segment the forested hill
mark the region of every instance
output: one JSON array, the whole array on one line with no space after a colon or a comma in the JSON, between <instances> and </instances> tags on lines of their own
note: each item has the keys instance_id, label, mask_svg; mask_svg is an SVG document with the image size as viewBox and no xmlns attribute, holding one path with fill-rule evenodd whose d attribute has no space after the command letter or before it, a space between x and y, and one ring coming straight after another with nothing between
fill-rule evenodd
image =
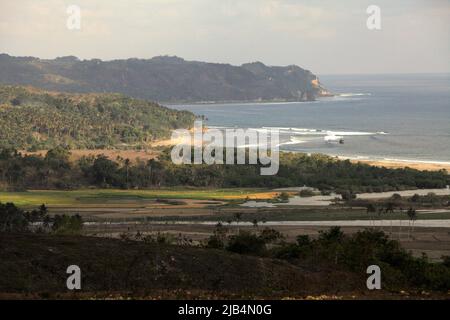
<instances>
[{"instance_id":1,"label":"forested hill","mask_svg":"<svg viewBox=\"0 0 450 320\"><path fill-rule=\"evenodd\" d=\"M192 61L187 61L180 58L163 56L150 59L134 59L103 61L98 59L82 60L71 56L47 60L31 57L13 57L6 54L0 54L0 84L21 85L29 85L50 90L84 93L91 92L113 92L122 93L132 97L164 102L244 101L269 100L286 100L290 101L313 100L327 91L321 87L316 76L309 71L294 65L283 67L270 67L259 62L244 64L240 66Z\"/></svg>"},{"instance_id":2,"label":"forested hill","mask_svg":"<svg viewBox=\"0 0 450 320\"><path fill-rule=\"evenodd\" d=\"M130 98L120 94L73 94L49 92L29 87L0 86L0 147L12 147L18 149L48 149L63 144L73 148L85 148L89 149L115 147L137 147L145 145L152 140L169 137L172 129L179 128L190 128L196 118L192 113L185 111L177 111L164 107L152 102Z\"/></svg>"}]
</instances>

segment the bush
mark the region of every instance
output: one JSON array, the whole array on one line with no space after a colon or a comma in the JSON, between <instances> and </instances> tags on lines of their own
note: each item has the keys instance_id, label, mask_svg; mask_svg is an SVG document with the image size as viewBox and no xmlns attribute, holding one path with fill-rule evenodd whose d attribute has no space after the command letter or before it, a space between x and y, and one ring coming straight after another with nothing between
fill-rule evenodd
<instances>
[{"instance_id":1,"label":"bush","mask_svg":"<svg viewBox=\"0 0 450 320\"><path fill-rule=\"evenodd\" d=\"M20 232L28 230L29 221L26 219L25 212L17 207L12 203L8 203L4 204L0 203L0 232Z\"/></svg>"},{"instance_id":2,"label":"bush","mask_svg":"<svg viewBox=\"0 0 450 320\"><path fill-rule=\"evenodd\" d=\"M242 231L237 235L231 236L225 250L241 254L262 255L265 250L265 244L264 240L256 235L249 233L251 232Z\"/></svg>"},{"instance_id":3,"label":"bush","mask_svg":"<svg viewBox=\"0 0 450 320\"><path fill-rule=\"evenodd\" d=\"M265 228L260 232L259 237L265 244L272 243L283 238L283 235L278 231L274 229L266 228Z\"/></svg>"},{"instance_id":4,"label":"bush","mask_svg":"<svg viewBox=\"0 0 450 320\"><path fill-rule=\"evenodd\" d=\"M47 209L45 205L41 205L37 210L25 211L19 208L12 203L8 203L4 204L0 203L0 232L21 232L30 231L30 224L38 222L42 223L44 228L48 226L49 221L49 217L47 213ZM38 230L44 230L40 226Z\"/></svg>"},{"instance_id":5,"label":"bush","mask_svg":"<svg viewBox=\"0 0 450 320\"><path fill-rule=\"evenodd\" d=\"M81 232L83 225L82 217L78 214L73 216L63 215L55 215L53 219L52 230L54 233L59 234L78 234Z\"/></svg>"},{"instance_id":6,"label":"bush","mask_svg":"<svg viewBox=\"0 0 450 320\"><path fill-rule=\"evenodd\" d=\"M221 237L216 234L214 234L208 238L206 246L207 248L222 249L225 247L224 241L223 241L222 237Z\"/></svg>"},{"instance_id":7,"label":"bush","mask_svg":"<svg viewBox=\"0 0 450 320\"><path fill-rule=\"evenodd\" d=\"M286 192L281 192L278 197L280 199L278 200L284 201L288 201L289 199L289 194Z\"/></svg>"},{"instance_id":8,"label":"bush","mask_svg":"<svg viewBox=\"0 0 450 320\"><path fill-rule=\"evenodd\" d=\"M310 246L311 244L311 240L309 236L307 235L300 235L296 237L297 245L301 247L306 246Z\"/></svg>"},{"instance_id":9,"label":"bush","mask_svg":"<svg viewBox=\"0 0 450 320\"><path fill-rule=\"evenodd\" d=\"M314 194L313 190L309 189L304 189L300 191L299 194L300 197L309 197L314 196Z\"/></svg>"},{"instance_id":10,"label":"bush","mask_svg":"<svg viewBox=\"0 0 450 320\"><path fill-rule=\"evenodd\" d=\"M295 259L299 258L302 251L300 247L298 245L294 244L286 244L286 245L279 247L275 248L273 251L273 256L278 259L284 259L288 260Z\"/></svg>"},{"instance_id":11,"label":"bush","mask_svg":"<svg viewBox=\"0 0 450 320\"><path fill-rule=\"evenodd\" d=\"M348 191L342 191L340 194L343 200L346 201L350 201L356 199L356 194L352 193L354 192Z\"/></svg>"}]
</instances>

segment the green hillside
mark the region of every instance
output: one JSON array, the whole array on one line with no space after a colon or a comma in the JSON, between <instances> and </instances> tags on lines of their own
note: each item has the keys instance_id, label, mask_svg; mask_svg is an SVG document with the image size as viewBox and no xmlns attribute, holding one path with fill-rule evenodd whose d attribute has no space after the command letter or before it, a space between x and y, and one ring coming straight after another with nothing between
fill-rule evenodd
<instances>
[{"instance_id":1,"label":"green hillside","mask_svg":"<svg viewBox=\"0 0 450 320\"><path fill-rule=\"evenodd\" d=\"M169 137L172 129L191 127L195 117L192 113L185 111L177 111L164 107L152 102L130 98L120 94L73 94L48 92L28 87L6 86L0 86L0 147L10 147L31 150L52 148L58 145L65 144L72 148L85 148L89 149L117 147L141 147L156 139Z\"/></svg>"},{"instance_id":2,"label":"green hillside","mask_svg":"<svg viewBox=\"0 0 450 320\"><path fill-rule=\"evenodd\" d=\"M41 59L33 57L15 57L0 53L0 84L17 85L28 85L49 90L80 93L101 92L117 92L136 98L148 99L154 101L177 102L226 101L255 101L264 100L299 101L314 100L327 90L318 82L317 76L310 71L295 65L285 66L267 66L260 62L247 63L240 66L225 64L188 61L178 57L161 56L150 59L128 59L104 61L98 59L81 60L73 56L61 57L54 59Z\"/></svg>"}]
</instances>

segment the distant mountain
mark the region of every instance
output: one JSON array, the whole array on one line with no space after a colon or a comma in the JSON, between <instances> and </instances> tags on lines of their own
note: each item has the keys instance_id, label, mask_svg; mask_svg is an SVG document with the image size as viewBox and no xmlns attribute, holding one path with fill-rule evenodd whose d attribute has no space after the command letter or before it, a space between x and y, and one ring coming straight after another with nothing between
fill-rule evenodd
<instances>
[{"instance_id":1,"label":"distant mountain","mask_svg":"<svg viewBox=\"0 0 450 320\"><path fill-rule=\"evenodd\" d=\"M176 111L148 101L130 98L120 94L99 94L95 93L81 94L49 92L29 87L7 86L0 86L0 148L8 147L31 150L54 148L59 145L66 145L72 148L92 149L105 148L135 148L144 147L154 140L169 137L172 129L192 127L195 118L194 114L187 111Z\"/></svg>"},{"instance_id":2,"label":"distant mountain","mask_svg":"<svg viewBox=\"0 0 450 320\"><path fill-rule=\"evenodd\" d=\"M13 57L6 54L0 54L0 84L28 85L51 90L85 93L92 92L113 92L122 93L132 97L164 102L246 101L269 100L296 101L314 100L318 96L327 94L326 90L321 86L316 76L309 71L294 65L283 67L269 67L260 62L249 63L238 66L223 64L187 61L177 57L160 56L149 59L135 59L104 61L96 59L88 60L80 60L73 56L61 57L50 61L33 57Z\"/></svg>"}]
</instances>

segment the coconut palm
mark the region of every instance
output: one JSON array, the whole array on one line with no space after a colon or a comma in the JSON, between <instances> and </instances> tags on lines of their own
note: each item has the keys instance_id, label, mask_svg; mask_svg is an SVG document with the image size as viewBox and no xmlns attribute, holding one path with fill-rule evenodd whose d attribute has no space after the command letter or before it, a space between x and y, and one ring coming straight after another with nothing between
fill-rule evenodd
<instances>
[{"instance_id":1,"label":"coconut palm","mask_svg":"<svg viewBox=\"0 0 450 320\"><path fill-rule=\"evenodd\" d=\"M417 218L417 214L415 209L411 207L410 207L407 212L407 215L409 219L409 231L408 238L412 237L411 236L411 225L412 227L412 232L414 232L414 223Z\"/></svg>"},{"instance_id":2,"label":"coconut palm","mask_svg":"<svg viewBox=\"0 0 450 320\"><path fill-rule=\"evenodd\" d=\"M373 225L373 219L372 214L377 212L377 208L371 203L369 203L366 207L366 211L367 213L370 217L372 223Z\"/></svg>"},{"instance_id":3,"label":"coconut palm","mask_svg":"<svg viewBox=\"0 0 450 320\"><path fill-rule=\"evenodd\" d=\"M393 202L388 202L385 209L386 214L391 214L390 221L390 234L392 234L393 225L392 218L393 213L394 215L395 203Z\"/></svg>"},{"instance_id":4,"label":"coconut palm","mask_svg":"<svg viewBox=\"0 0 450 320\"><path fill-rule=\"evenodd\" d=\"M239 223L242 217L242 213L240 212L235 212L234 215L233 215L237 225L237 231L239 234Z\"/></svg>"}]
</instances>

